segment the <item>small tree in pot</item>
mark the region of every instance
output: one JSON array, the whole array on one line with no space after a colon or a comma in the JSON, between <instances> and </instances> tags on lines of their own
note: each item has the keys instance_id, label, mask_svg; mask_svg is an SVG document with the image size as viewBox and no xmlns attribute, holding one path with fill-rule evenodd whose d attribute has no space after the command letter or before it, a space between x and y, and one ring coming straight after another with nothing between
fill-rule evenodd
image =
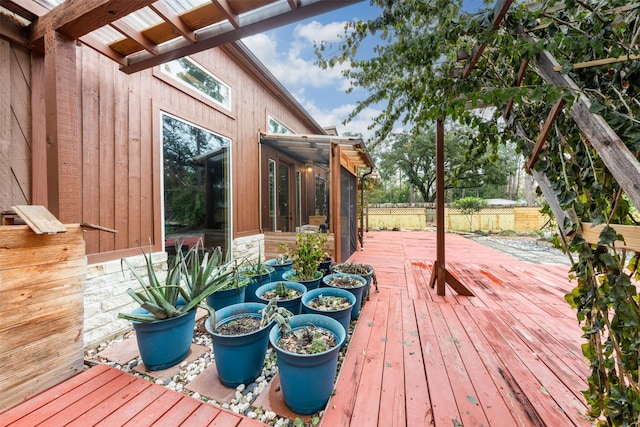
<instances>
[{"instance_id":1,"label":"small tree in pot","mask_svg":"<svg viewBox=\"0 0 640 427\"><path fill-rule=\"evenodd\" d=\"M318 269L321 261L325 258L324 245L327 240L327 235L323 233L298 233L296 240L297 241L296 248L290 253L294 264L294 270L287 272L283 275L283 279L304 283L308 290L317 288L323 275Z\"/></svg>"}]
</instances>

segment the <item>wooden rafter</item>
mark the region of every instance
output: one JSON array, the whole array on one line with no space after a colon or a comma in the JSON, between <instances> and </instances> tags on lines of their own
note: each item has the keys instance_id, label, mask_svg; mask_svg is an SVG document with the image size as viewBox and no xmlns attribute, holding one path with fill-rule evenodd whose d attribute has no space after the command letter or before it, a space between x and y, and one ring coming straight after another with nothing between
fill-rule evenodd
<instances>
[{"instance_id":1,"label":"wooden rafter","mask_svg":"<svg viewBox=\"0 0 640 427\"><path fill-rule=\"evenodd\" d=\"M242 14L242 26L238 28L233 28L227 31L223 31L218 27L210 27L197 30L197 43L189 43L181 38L169 41L159 47L159 53L156 57L144 51L138 53L134 56L128 56L128 65L120 69L126 73L132 73L179 58L216 47L255 34L310 17L360 2L361 0L343 0L339 1L323 0L310 3L304 3L292 9L288 2L274 2L253 11L249 11Z\"/></svg>"},{"instance_id":2,"label":"wooden rafter","mask_svg":"<svg viewBox=\"0 0 640 427\"><path fill-rule=\"evenodd\" d=\"M211 0L214 5L223 13L226 18L236 29L240 28L239 16L233 9L227 0Z\"/></svg>"},{"instance_id":3,"label":"wooden rafter","mask_svg":"<svg viewBox=\"0 0 640 427\"><path fill-rule=\"evenodd\" d=\"M640 164L637 159L602 116L591 112L591 103L578 86L569 76L554 71L554 67L560 65L550 52L544 51L536 56L535 63L536 72L547 82L569 91L577 97L569 112L569 113L593 148L597 151L600 157L618 183L629 197L635 206L640 206L640 168Z\"/></svg>"},{"instance_id":4,"label":"wooden rafter","mask_svg":"<svg viewBox=\"0 0 640 427\"><path fill-rule=\"evenodd\" d=\"M155 56L158 55L158 46L128 24L123 20L121 19L108 24L113 28L120 33L131 40L143 49Z\"/></svg>"},{"instance_id":5,"label":"wooden rafter","mask_svg":"<svg viewBox=\"0 0 640 427\"><path fill-rule=\"evenodd\" d=\"M607 58L577 63L572 65L572 69L579 69L592 67L612 64L622 62L636 60L640 59L640 55L636 54L630 55L625 55L615 58ZM553 67L553 71L562 71L563 66L557 65Z\"/></svg>"},{"instance_id":6,"label":"wooden rafter","mask_svg":"<svg viewBox=\"0 0 640 427\"><path fill-rule=\"evenodd\" d=\"M553 125L563 108L566 102L563 98L560 98L551 109L534 146L531 154L525 166L527 170L531 170L538 158L544 144Z\"/></svg>"},{"instance_id":7,"label":"wooden rafter","mask_svg":"<svg viewBox=\"0 0 640 427\"><path fill-rule=\"evenodd\" d=\"M522 83L526 71L528 67L529 62L525 59L521 64L517 75L514 84L515 87L519 87ZM513 107L514 102L513 98L510 98L503 114L503 118L508 121L511 111Z\"/></svg>"},{"instance_id":8,"label":"wooden rafter","mask_svg":"<svg viewBox=\"0 0 640 427\"><path fill-rule=\"evenodd\" d=\"M190 28L180 19L179 15L174 12L161 1L157 1L148 7L166 22L179 34L184 38L191 43L196 43L196 33Z\"/></svg>"},{"instance_id":9,"label":"wooden rafter","mask_svg":"<svg viewBox=\"0 0 640 427\"><path fill-rule=\"evenodd\" d=\"M291 9L293 10L293 9L297 8L297 4L296 0L287 0L289 4Z\"/></svg>"},{"instance_id":10,"label":"wooden rafter","mask_svg":"<svg viewBox=\"0 0 640 427\"><path fill-rule=\"evenodd\" d=\"M493 16L491 24L491 31L494 31L498 29L506 13L514 0L498 0L495 5L493 11ZM486 47L486 44L479 44L474 47L470 60L466 65L463 71L463 78L468 78L471 72L482 55Z\"/></svg>"},{"instance_id":11,"label":"wooden rafter","mask_svg":"<svg viewBox=\"0 0 640 427\"><path fill-rule=\"evenodd\" d=\"M154 0L131 0L127 1L115 0L84 0L82 1L65 1L45 15L37 19L32 26L31 38L32 44L42 38L47 30L54 30L74 39L77 39L97 29L109 24L154 2Z\"/></svg>"}]
</instances>

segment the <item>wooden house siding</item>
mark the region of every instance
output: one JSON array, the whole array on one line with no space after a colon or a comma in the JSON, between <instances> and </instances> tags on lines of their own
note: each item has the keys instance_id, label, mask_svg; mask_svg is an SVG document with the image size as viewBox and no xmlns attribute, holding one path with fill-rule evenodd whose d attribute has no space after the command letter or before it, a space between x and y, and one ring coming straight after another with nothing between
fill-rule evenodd
<instances>
[{"instance_id":1,"label":"wooden house siding","mask_svg":"<svg viewBox=\"0 0 640 427\"><path fill-rule=\"evenodd\" d=\"M26 204L30 202L32 195L32 154L31 143L32 139L31 122L31 63L29 51L0 37L0 95L0 210L8 210L12 205Z\"/></svg>"},{"instance_id":2,"label":"wooden house siding","mask_svg":"<svg viewBox=\"0 0 640 427\"><path fill-rule=\"evenodd\" d=\"M78 203L81 222L99 225L117 230L116 234L100 231L85 232L86 251L92 263L138 254L137 241L147 244L151 238L155 250L161 250L162 217L161 206L161 111L231 139L232 165L232 222L234 239L262 233L260 218L260 162L259 133L267 130L268 116L274 117L296 133L317 133L322 130L306 116L295 110L277 86L249 61L240 48L230 45L197 54L191 57L231 87L232 105L231 111L210 102L196 92L173 81L156 68L129 75L119 72L117 64L83 45L76 49L76 85L78 100L77 155L80 166L81 190L68 203ZM0 38L0 103L3 123L0 127L0 181L7 184L0 191L0 209L5 210L16 204L48 204L47 195L47 151L44 96L45 84L44 57ZM303 218L308 214L308 194L315 183L305 179L303 183ZM305 178L304 164L293 162ZM65 206L65 199L61 197L60 205Z\"/></svg>"}]
</instances>

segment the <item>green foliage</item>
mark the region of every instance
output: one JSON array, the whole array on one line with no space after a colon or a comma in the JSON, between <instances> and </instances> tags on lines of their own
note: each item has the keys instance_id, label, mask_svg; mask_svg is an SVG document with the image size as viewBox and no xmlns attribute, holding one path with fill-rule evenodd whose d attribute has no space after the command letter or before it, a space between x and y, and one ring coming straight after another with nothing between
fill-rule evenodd
<instances>
[{"instance_id":1,"label":"green foliage","mask_svg":"<svg viewBox=\"0 0 640 427\"><path fill-rule=\"evenodd\" d=\"M327 235L323 233L298 233L296 238L297 244L291 255L295 268L296 274L295 276L296 280L311 280L318 277L317 275L319 264L325 259L324 245L327 240Z\"/></svg>"},{"instance_id":2,"label":"green foliage","mask_svg":"<svg viewBox=\"0 0 640 427\"><path fill-rule=\"evenodd\" d=\"M509 140L517 145L517 151L527 159L552 105L561 98L567 101L564 111L552 126L534 168L547 176L562 207L580 221L607 225L597 245L584 242L578 225L569 248L579 256L571 269L578 285L566 298L575 309L584 332L583 352L591 367L585 398L589 406L589 415L603 425L637 425L640 419L640 391L638 372L640 337L639 298L632 280L638 280L636 255L628 263L625 251L618 250L616 224L636 224L635 210L610 172L571 117L577 93L546 82L536 73L536 56L545 49L560 62L563 72L576 81L580 95L589 99L592 111L606 121L636 159L640 154L640 61L633 60L576 68L572 64L639 53L640 9L626 0L574 1L557 2L545 1L532 8L530 2L514 2L497 29L490 26L494 12L489 8L473 13L463 12L461 0L416 0L394 1L372 0L382 11L380 16L367 22L355 21L346 23L344 38L336 45L318 45L320 64L326 67L342 64L354 89L364 89L368 94L351 113L350 120L369 106L382 104L382 112L374 121L375 133L373 145L381 145L398 123L414 127L417 134L445 116L450 127L461 125L475 129L467 154L476 158L495 151ZM467 78L455 78L463 73L466 63L456 61L458 51L470 52L480 42L487 47ZM363 40L371 37L382 40L370 58L358 57L358 50ZM467 108L482 105L497 107L482 116ZM519 85L514 85L524 60L530 64ZM513 101L509 120L503 121L502 114Z\"/></svg>"},{"instance_id":3,"label":"green foliage","mask_svg":"<svg viewBox=\"0 0 640 427\"><path fill-rule=\"evenodd\" d=\"M123 258L121 262L127 266L143 289L137 292L130 288L126 292L146 310L151 314L118 313L118 318L142 322L147 322L179 316L201 305L205 308L209 309L203 302L208 296L234 282L236 275L236 265L231 262L224 262L219 246L210 252L204 251L199 240L185 255L178 244L177 253L170 266L164 283L160 280L155 272L151 253L151 246L148 254L141 248L145 261L148 279L144 279L136 269L127 259ZM184 305L179 305L180 296L184 301Z\"/></svg>"},{"instance_id":4,"label":"green foliage","mask_svg":"<svg viewBox=\"0 0 640 427\"><path fill-rule=\"evenodd\" d=\"M475 197L465 197L453 202L452 206L457 209L459 209L462 213L466 215L469 223L469 232L472 228L472 222L473 214L480 211L487 206L487 201L483 199Z\"/></svg>"}]
</instances>

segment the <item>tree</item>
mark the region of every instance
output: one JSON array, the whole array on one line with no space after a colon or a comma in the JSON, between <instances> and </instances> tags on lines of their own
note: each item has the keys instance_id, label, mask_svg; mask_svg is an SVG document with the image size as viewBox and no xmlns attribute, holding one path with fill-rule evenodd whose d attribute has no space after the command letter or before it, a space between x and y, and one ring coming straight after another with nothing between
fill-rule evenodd
<instances>
[{"instance_id":1,"label":"tree","mask_svg":"<svg viewBox=\"0 0 640 427\"><path fill-rule=\"evenodd\" d=\"M472 231L472 222L473 214L480 211L487 206L487 200L475 197L466 197L457 200L453 203L453 207L460 210L465 216L466 214L469 224L469 231Z\"/></svg>"},{"instance_id":2,"label":"tree","mask_svg":"<svg viewBox=\"0 0 640 427\"><path fill-rule=\"evenodd\" d=\"M579 221L573 224L574 231L569 248L580 255L572 268L578 285L567 297L585 331L586 342L582 349L592 368L584 396L590 408L588 415L607 425L637 424L640 419L640 383L638 373L638 344L640 340L640 310L636 288L631 280L640 278L638 256L632 256L628 264L625 251L618 251L615 243L623 238L615 232L616 224L634 223L631 203L596 149L577 127L575 105L591 104L591 113L599 114L593 122L606 121L634 156L640 155L640 65L636 59L640 51L640 7L625 0L544 1L540 3L518 3L510 6L505 17L493 25L496 14L490 8L471 13L462 10L463 0L372 0L383 12L371 21L347 22L344 37L334 50L320 44L318 51L322 67L346 62L349 66L344 72L355 88L363 88L368 94L351 113L350 120L370 105L382 103L382 113L372 122L375 129L373 145L381 143L399 122L422 130L443 117L478 130L470 147L477 155L497 151L497 147L507 141L516 141L519 152L529 159L541 127L546 121L551 107L562 99L567 104L550 129L545 144L533 167L548 178L561 207L582 221L607 224L597 245L582 239ZM562 64L559 71L576 82L576 88L561 87L543 80L542 60L552 55ZM358 50L363 40L373 36L383 39L369 59L358 58ZM496 107L492 114L479 115L469 108L482 105ZM476 63L458 62L461 51L471 58L475 52L482 52ZM324 59L323 54L329 51L338 52ZM508 110L506 123L501 116ZM560 224L562 230L572 224Z\"/></svg>"}]
</instances>

